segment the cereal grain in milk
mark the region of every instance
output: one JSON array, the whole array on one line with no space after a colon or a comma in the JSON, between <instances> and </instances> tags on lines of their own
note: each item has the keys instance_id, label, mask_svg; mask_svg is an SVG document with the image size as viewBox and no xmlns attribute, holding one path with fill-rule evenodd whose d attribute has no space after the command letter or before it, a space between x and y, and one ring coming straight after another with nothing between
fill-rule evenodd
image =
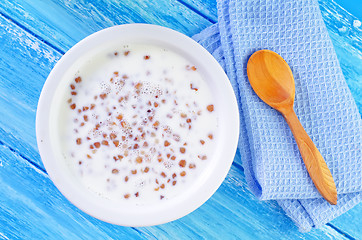
<instances>
[{"instance_id":1,"label":"cereal grain in milk","mask_svg":"<svg viewBox=\"0 0 362 240\"><path fill-rule=\"evenodd\" d=\"M194 64L176 53L157 46L136 44L124 46L91 59L80 67L71 80L64 102L64 108L61 116L60 139L63 144L62 152L73 173L91 191L113 201L133 201L139 204L149 204L157 201L171 199L191 187L207 166L212 156L216 141L217 117L214 102L210 89Z\"/></svg>"}]
</instances>

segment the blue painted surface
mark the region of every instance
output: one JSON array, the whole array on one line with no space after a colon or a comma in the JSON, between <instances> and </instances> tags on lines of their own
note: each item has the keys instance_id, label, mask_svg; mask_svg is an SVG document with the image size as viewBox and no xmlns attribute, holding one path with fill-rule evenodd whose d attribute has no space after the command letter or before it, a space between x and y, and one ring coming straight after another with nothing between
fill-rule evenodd
<instances>
[{"instance_id":1,"label":"blue painted surface","mask_svg":"<svg viewBox=\"0 0 362 240\"><path fill-rule=\"evenodd\" d=\"M151 1L144 0L124 1L85 2L72 0L62 1L42 1L15 0L0 2L0 167L0 239L126 239L212 239L216 238L233 239L362 239L362 204L324 226L305 234L299 233L293 224L273 201L259 202L249 191L245 181L240 156L236 156L234 163L226 179L214 196L196 211L185 217L176 221L158 226L143 228L127 228L104 223L85 214L68 202L58 191L49 179L42 165L37 149L35 138L35 114L38 98L43 84L51 69L63 54L78 41L90 34L103 28L118 24L134 22L145 22L167 26L191 36L217 21L215 1L179 0L175 2L167 0ZM352 22L357 19L331 0L319 1L322 13L337 53L344 74L361 113L362 107L362 28L353 27Z\"/></svg>"},{"instance_id":2,"label":"blue painted surface","mask_svg":"<svg viewBox=\"0 0 362 240\"><path fill-rule=\"evenodd\" d=\"M338 0L337 3L342 7L352 14L358 19L362 19L362 1L356 0Z\"/></svg>"}]
</instances>

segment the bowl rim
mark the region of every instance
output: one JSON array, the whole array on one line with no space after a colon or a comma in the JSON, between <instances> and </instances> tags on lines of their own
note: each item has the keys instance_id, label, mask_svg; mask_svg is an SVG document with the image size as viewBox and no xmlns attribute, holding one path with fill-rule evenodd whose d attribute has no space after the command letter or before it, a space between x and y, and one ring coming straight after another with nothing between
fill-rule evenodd
<instances>
[{"instance_id":1,"label":"bowl rim","mask_svg":"<svg viewBox=\"0 0 362 240\"><path fill-rule=\"evenodd\" d=\"M195 210L209 199L219 187L225 178L231 166L236 151L239 135L239 112L235 95L228 78L219 64L206 49L192 39L183 34L168 28L150 24L125 24L107 28L92 34L79 42L64 54L51 71L42 89L37 108L36 117L36 135L39 152L44 166L50 178L59 191L74 205L89 215L109 223L125 226L152 226L172 221L182 217ZM111 36L115 39L128 37L135 39L141 38L150 42L169 43L203 61L211 75L218 79L218 86L223 92L223 106L227 115L224 119L226 123L228 139L222 142L222 151L218 154L219 158L208 178L200 180L199 187L187 197L180 197L173 201L167 201L149 209L142 209L142 213L132 208L114 209L114 205L105 203L98 199L86 198L65 175L60 169L57 163L55 154L51 146L50 131L50 112L52 100L66 70L90 48L95 47L107 40Z\"/></svg>"}]
</instances>

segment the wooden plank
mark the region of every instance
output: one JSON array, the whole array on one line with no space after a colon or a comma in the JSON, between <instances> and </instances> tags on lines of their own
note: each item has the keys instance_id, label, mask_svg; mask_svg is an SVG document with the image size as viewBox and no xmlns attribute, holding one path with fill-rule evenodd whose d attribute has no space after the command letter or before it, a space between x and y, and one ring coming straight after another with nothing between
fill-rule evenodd
<instances>
[{"instance_id":1,"label":"wooden plank","mask_svg":"<svg viewBox=\"0 0 362 240\"><path fill-rule=\"evenodd\" d=\"M134 229L106 224L83 213L67 201L58 191L54 186L46 174L34 167L4 145L0 145L0 191L2 195L0 199L0 239L4 236L9 239L47 239L51 238L72 239L101 239L124 238L147 239L149 235L140 233Z\"/></svg>"},{"instance_id":2,"label":"wooden plank","mask_svg":"<svg viewBox=\"0 0 362 240\"><path fill-rule=\"evenodd\" d=\"M334 220L329 223L333 226L339 227L338 228L342 230L343 230L344 234L348 234L348 235L353 237L356 239L362 239L361 226L362 228L361 218L362 208L362 204L360 203L355 207L350 210Z\"/></svg>"},{"instance_id":3,"label":"wooden plank","mask_svg":"<svg viewBox=\"0 0 362 240\"><path fill-rule=\"evenodd\" d=\"M179 220L166 224L154 227L147 227L134 229L105 223L86 215L71 204L59 193L45 174L22 159L18 154L11 151L5 145L0 145L0 190L6 198L2 197L0 207L0 234L10 239L42 239L57 236L66 239L120 239L124 238L147 239L175 239L196 238L216 239L221 237L227 239L283 239L286 235L292 239L327 239L333 238L346 239L335 230L326 226L320 229L307 234L300 234L274 201L266 202L260 202L248 192L245 180L239 169L233 167L224 183L214 196L200 208L191 214Z\"/></svg>"},{"instance_id":4,"label":"wooden plank","mask_svg":"<svg viewBox=\"0 0 362 240\"><path fill-rule=\"evenodd\" d=\"M75 0L47 1L39 1L35 4L30 0L7 0L5 1L0 1L0 13L13 19L23 27L29 30L41 39L63 52L67 50L79 41L90 34L105 28L115 25L129 23L147 23L156 24L174 29L190 36L199 32L211 24L208 20L197 14L177 1L161 0L115 1L117 0L101 1L79 1Z\"/></svg>"},{"instance_id":5,"label":"wooden plank","mask_svg":"<svg viewBox=\"0 0 362 240\"><path fill-rule=\"evenodd\" d=\"M6 197L1 199L0 230L1 234L9 238L25 238L29 235L42 238L48 234L62 234L67 237L75 238L75 233L80 232L85 235L79 235L87 239L88 235L117 238L123 234L136 235L130 228L124 228L101 222L84 214L64 199L44 173L25 160L18 152L23 154L31 149L36 153L35 134L28 123L20 124L16 119L34 120L36 102L41 86L45 79L43 74L54 65L59 56L57 52L4 18L0 17L1 37L1 43L7 43L1 55L5 62L14 58L19 58L10 64L0 63L11 69L1 78L2 86L0 105L6 105L7 112L2 112L13 116L1 115L1 126L5 143L0 145L0 177L0 190ZM265 238L265 230L270 231L269 238L283 238L285 230L291 237L298 238L323 239L328 235L339 236L339 233L329 227L325 227L308 234L299 233L291 221L273 201L267 202L261 202L254 198L248 190L241 168L234 165L225 182L215 195L204 205L193 213L177 221L156 227L140 228L134 229L147 238L169 239L186 238L215 238L223 236L230 237L257 238ZM30 154L26 156L30 162L38 162L40 157L36 154ZM33 222L45 222L44 226L37 224L35 231ZM5 78L13 73L12 81ZM26 81L32 84L31 88L25 86ZM20 89L9 94L10 89ZM20 135L24 132L30 136ZM18 68L10 68L13 64ZM20 115L16 113L22 109ZM29 146L27 141L33 142ZM237 161L241 160L238 154ZM15 136L12 140L9 136Z\"/></svg>"},{"instance_id":6,"label":"wooden plank","mask_svg":"<svg viewBox=\"0 0 362 240\"><path fill-rule=\"evenodd\" d=\"M35 116L37 103L42 87L49 72L61 55L53 49L40 41L11 22L0 15L0 44L2 47L0 49L0 84L0 103L2 107L0 109L0 142L23 154L25 158L34 160L37 165L42 166L37 150L35 134Z\"/></svg>"},{"instance_id":7,"label":"wooden plank","mask_svg":"<svg viewBox=\"0 0 362 240\"><path fill-rule=\"evenodd\" d=\"M24 26L30 26L33 31L48 43L54 46L58 44L60 48L59 51L64 51L78 40L91 33L90 29L95 31L113 24L103 25L114 21L115 23L136 22L139 16L124 15L122 21L113 16L109 16L109 8L119 12L123 5L118 6L113 6L111 1L111 8L106 4L93 4L89 5L71 1L66 4L62 3L58 5L48 1L39 5L33 6L26 1L19 4L15 1L10 3L3 3L2 8L8 14L13 14L18 22L25 21ZM346 77L347 81L359 107L362 112L362 88L360 83L362 65L351 47L341 45L348 40L347 36L343 36L339 40L334 37L337 53L341 61L342 69ZM187 0L186 3L194 9L198 9L207 15L213 16L216 20L216 1L196 1ZM327 9L338 7L335 3L326 1L320 1L322 13L327 13ZM195 25L193 20L188 28L188 32L183 31L188 34L198 31L202 25ZM331 18L324 14L327 26L331 27L335 21ZM173 27L176 29L182 24L186 24L191 23L178 21ZM85 21L91 17L98 19L92 23ZM61 17L67 20L63 25L59 23ZM49 14L49 11L44 9L53 9L56 14ZM100 18L108 19L101 24ZM158 22L153 22L150 17L149 22L159 24L163 24ZM338 8L336 13L330 15L332 16L338 16ZM141 3L133 3L135 8ZM353 54L345 54L346 50ZM157 14L162 15L162 10ZM322 8L325 4L328 8ZM178 5L175 9L181 9ZM91 11L85 11L88 7ZM93 9L97 9L97 11L92 12ZM89 15L91 12L97 14ZM186 9L189 13L191 9ZM152 17L159 18L158 15ZM355 68L355 72L350 70ZM346 27L350 28L350 25Z\"/></svg>"},{"instance_id":8,"label":"wooden plank","mask_svg":"<svg viewBox=\"0 0 362 240\"><path fill-rule=\"evenodd\" d=\"M231 200L225 200L224 193L220 193L222 194L218 202L219 204L215 203L215 207L209 208L203 210L205 205L201 208L189 216L185 217L186 221L180 223L181 220L169 224L163 225L159 227L149 228L141 228L140 230L145 234L149 234L148 236L156 235L159 239L166 236L173 237L177 237L184 228L188 230L181 236L187 237L194 236L201 231L201 235L198 236L224 236L222 235L230 236L229 231L229 225L233 223L234 225L238 226L242 224L248 225L248 220L259 222L267 221L266 218L261 217L256 214L255 216L251 215L251 216L248 215L244 216L248 219L238 219L239 215L233 213L234 209L231 211L225 211L230 212L231 217L227 215L219 220L219 215L223 214L227 205ZM246 195L244 200L241 196L236 196L237 205L234 201L233 207L240 208L241 212L255 208L259 209L261 207L253 203L249 203L247 200L251 197ZM27 60L32 60L37 61L39 60L35 58L35 60L30 56L38 54L37 52L26 50L26 46L22 50L17 53L20 54L24 51L29 51L28 55L18 60L17 64L21 63ZM12 105L16 105L15 109L11 110L5 113L10 113L14 114L21 109L21 102L13 103L10 100L7 106L12 107ZM280 215L285 217L280 220L289 223L284 227L287 229L292 229L292 231L296 231L296 229L292 227L290 220L286 218L283 213L279 212ZM8 128L13 123L1 123L1 127L9 131L3 131L6 133L14 133L14 128ZM323 239L324 234L330 234L330 232L335 233L333 229L326 227L321 231L318 237ZM26 138L21 138L24 142L21 141L9 143L10 146L14 147L18 144L22 144L25 145L30 142L34 142L35 141L25 141ZM235 185L236 192L241 187L237 184L241 183L234 182L231 186L227 185L225 191L228 191ZM276 205L270 204L271 209L266 208L263 212L257 214L265 215L274 209L275 209ZM201 225L201 230L200 230L195 227L191 224L199 224L199 218L204 218L203 222ZM27 127L22 128L20 126L14 136L18 136L19 132L23 131L25 132L29 132ZM23 154L29 151L25 147L21 146L16 150ZM250 226L245 228L250 232L244 236L250 237L255 236L251 233L254 231ZM25 111L20 116L27 113L30 120L35 118L35 115L30 113ZM310 235L297 235L294 233L293 237L299 238L310 237ZM24 99L21 101L26 101L27 96L32 96L32 94L27 95L27 90L23 90L25 95ZM218 227L218 221L229 223ZM33 160L37 157L34 155L30 155L29 159ZM242 232L237 226L234 230L238 233ZM31 138L35 139L35 135L30 134L28 138L30 140ZM260 228L264 230L268 228L268 225L264 225ZM234 170L235 174L240 174L240 169L238 170ZM258 236L263 238L263 231L261 231ZM30 41L34 40L35 44L40 44L42 43L33 39ZM23 70L28 68L24 64L24 67L18 68ZM208 235L206 231L212 231L214 233ZM197 214L197 216L193 218L189 219L192 215ZM21 80L26 80L27 78L22 76ZM246 205L241 205L240 203L246 202ZM271 237L276 237L280 235L271 235ZM209 221L211 221L216 224L210 224ZM245 182L243 183L244 188L246 188ZM234 199L234 196L231 195L230 198ZM270 219L274 219L272 214ZM19 119L18 116L13 119ZM23 105L27 106L28 102ZM169 235L165 234L170 231ZM212 226L211 230L208 227ZM279 231L279 228L274 231ZM206 214L210 212L211 215ZM37 79L36 75L33 76ZM233 191L230 192L234 195ZM29 44L33 44L31 41ZM1 54L2 57L5 54ZM17 72L21 74L21 71ZM27 73L24 73L26 77ZM26 177L26 171L24 174ZM249 214L251 214L247 211L245 211ZM256 217L256 220L252 219ZM3 104L2 100L0 103ZM30 73L33 72L29 70ZM316 234L315 238L318 236ZM43 46L40 48L43 49ZM38 61L42 61L41 59ZM46 79L44 78L42 81ZM219 190L217 194L219 194ZM231 218L232 220L228 220ZM220 233L220 235L216 234ZM335 237L339 235L337 234ZM259 203L258 201L255 202Z\"/></svg>"}]
</instances>

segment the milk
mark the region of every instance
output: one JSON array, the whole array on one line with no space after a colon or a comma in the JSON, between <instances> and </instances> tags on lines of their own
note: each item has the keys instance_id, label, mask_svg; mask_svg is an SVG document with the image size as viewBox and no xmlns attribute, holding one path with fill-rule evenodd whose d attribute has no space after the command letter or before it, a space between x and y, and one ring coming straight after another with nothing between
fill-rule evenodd
<instances>
[{"instance_id":1,"label":"milk","mask_svg":"<svg viewBox=\"0 0 362 240\"><path fill-rule=\"evenodd\" d=\"M62 143L61 152L71 171L84 186L100 196L116 202L132 201L141 206L167 200L176 197L195 183L209 163L216 145L218 121L213 97L209 88L194 64L176 53L160 47L151 45L130 44L116 49L111 49L88 60L74 73L74 78L70 80L69 89L65 94L59 129L59 138Z\"/></svg>"}]
</instances>

